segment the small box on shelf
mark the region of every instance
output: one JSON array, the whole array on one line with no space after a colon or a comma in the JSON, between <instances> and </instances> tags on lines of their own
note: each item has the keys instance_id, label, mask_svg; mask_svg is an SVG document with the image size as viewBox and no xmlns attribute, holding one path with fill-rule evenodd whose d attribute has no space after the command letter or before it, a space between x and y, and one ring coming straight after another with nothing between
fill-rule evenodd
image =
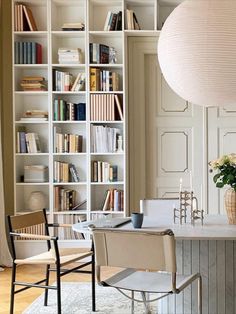
<instances>
[{"instance_id":1,"label":"small box on shelf","mask_svg":"<svg viewBox=\"0 0 236 314\"><path fill-rule=\"evenodd\" d=\"M24 182L29 183L39 183L48 182L49 177L48 174L48 167L43 165L25 165L24 168Z\"/></svg>"}]
</instances>

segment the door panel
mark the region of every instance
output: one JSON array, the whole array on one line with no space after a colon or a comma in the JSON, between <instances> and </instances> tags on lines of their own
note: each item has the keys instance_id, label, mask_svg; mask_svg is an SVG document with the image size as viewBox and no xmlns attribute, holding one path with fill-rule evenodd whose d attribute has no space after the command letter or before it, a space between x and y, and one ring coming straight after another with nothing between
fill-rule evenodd
<instances>
[{"instance_id":1,"label":"door panel","mask_svg":"<svg viewBox=\"0 0 236 314\"><path fill-rule=\"evenodd\" d=\"M129 167L130 181L129 179L130 205L131 209L139 207L139 201L141 198L170 197L178 197L179 189L179 179L183 178L183 188L190 189L189 171L192 171L194 191L199 199L203 177L204 144L205 142L203 128L204 119L202 107L192 105L175 94L169 87L161 73L157 60L156 50L157 44L157 38L134 38L129 39L129 129Z\"/></svg>"}]
</instances>

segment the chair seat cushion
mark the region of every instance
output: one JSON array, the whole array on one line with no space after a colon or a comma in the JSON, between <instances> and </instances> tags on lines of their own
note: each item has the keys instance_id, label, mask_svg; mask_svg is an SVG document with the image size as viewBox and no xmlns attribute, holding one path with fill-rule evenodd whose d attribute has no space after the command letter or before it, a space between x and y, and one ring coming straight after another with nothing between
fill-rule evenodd
<instances>
[{"instance_id":1,"label":"chair seat cushion","mask_svg":"<svg viewBox=\"0 0 236 314\"><path fill-rule=\"evenodd\" d=\"M60 263L61 265L65 265L72 262L80 260L87 257L92 256L93 252L87 249L73 248L62 248L64 249L59 249L60 259ZM56 262L55 252L52 248L51 250L40 254L23 259L16 259L14 262L17 264L55 264Z\"/></svg>"},{"instance_id":2,"label":"chair seat cushion","mask_svg":"<svg viewBox=\"0 0 236 314\"><path fill-rule=\"evenodd\" d=\"M126 269L104 281L103 282L108 285L117 288L128 290L148 292L153 293L172 293L172 278L170 273L160 272L136 271L132 269ZM187 276L183 275L177 275L177 286L176 284L177 289L182 287L188 281L196 275L191 275Z\"/></svg>"}]
</instances>

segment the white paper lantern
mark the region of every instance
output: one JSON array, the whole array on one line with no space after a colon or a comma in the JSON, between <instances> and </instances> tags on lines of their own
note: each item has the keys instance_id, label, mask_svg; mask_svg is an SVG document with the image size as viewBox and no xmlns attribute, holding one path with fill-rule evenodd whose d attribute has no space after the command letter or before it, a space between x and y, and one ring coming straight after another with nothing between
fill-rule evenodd
<instances>
[{"instance_id":1,"label":"white paper lantern","mask_svg":"<svg viewBox=\"0 0 236 314\"><path fill-rule=\"evenodd\" d=\"M175 9L166 21L161 32L158 45L158 56L161 69L166 80L172 89L180 96L184 99L192 103L207 106L220 106L236 104L236 0L186 0Z\"/></svg>"}]
</instances>

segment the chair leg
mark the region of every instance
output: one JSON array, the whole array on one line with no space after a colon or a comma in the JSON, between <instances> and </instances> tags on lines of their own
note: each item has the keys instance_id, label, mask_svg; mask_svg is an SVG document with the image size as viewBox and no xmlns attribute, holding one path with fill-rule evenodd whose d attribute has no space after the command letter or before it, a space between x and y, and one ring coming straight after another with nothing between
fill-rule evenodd
<instances>
[{"instance_id":1,"label":"chair leg","mask_svg":"<svg viewBox=\"0 0 236 314\"><path fill-rule=\"evenodd\" d=\"M131 294L131 299L132 297L131 306L131 314L134 314L134 292L132 289Z\"/></svg>"},{"instance_id":2,"label":"chair leg","mask_svg":"<svg viewBox=\"0 0 236 314\"><path fill-rule=\"evenodd\" d=\"M149 303L145 302L147 301L145 292L141 292L141 297L142 295L143 302L145 306L145 314L150 314L151 312L150 308Z\"/></svg>"},{"instance_id":3,"label":"chair leg","mask_svg":"<svg viewBox=\"0 0 236 314\"><path fill-rule=\"evenodd\" d=\"M61 285L60 270L60 265L57 264L56 268L57 284L57 310L58 308L57 313L60 314L61 314Z\"/></svg>"},{"instance_id":4,"label":"chair leg","mask_svg":"<svg viewBox=\"0 0 236 314\"><path fill-rule=\"evenodd\" d=\"M92 259L91 267L92 273L92 311L95 312L96 310L96 301L95 286L95 257L93 254Z\"/></svg>"},{"instance_id":5,"label":"chair leg","mask_svg":"<svg viewBox=\"0 0 236 314\"><path fill-rule=\"evenodd\" d=\"M10 314L13 314L14 312L14 304L15 290L15 286L16 270L16 265L17 264L13 263L12 270L11 288L11 293L10 308Z\"/></svg>"},{"instance_id":6,"label":"chair leg","mask_svg":"<svg viewBox=\"0 0 236 314\"><path fill-rule=\"evenodd\" d=\"M198 279L198 313L201 314L202 314L202 280L201 275Z\"/></svg>"},{"instance_id":7,"label":"chair leg","mask_svg":"<svg viewBox=\"0 0 236 314\"><path fill-rule=\"evenodd\" d=\"M46 281L45 283L48 287L49 283L49 277L50 273L49 268L50 270L50 265L47 265L46 268ZM48 304L48 289L45 289L44 304L44 306L47 306Z\"/></svg>"}]
</instances>

